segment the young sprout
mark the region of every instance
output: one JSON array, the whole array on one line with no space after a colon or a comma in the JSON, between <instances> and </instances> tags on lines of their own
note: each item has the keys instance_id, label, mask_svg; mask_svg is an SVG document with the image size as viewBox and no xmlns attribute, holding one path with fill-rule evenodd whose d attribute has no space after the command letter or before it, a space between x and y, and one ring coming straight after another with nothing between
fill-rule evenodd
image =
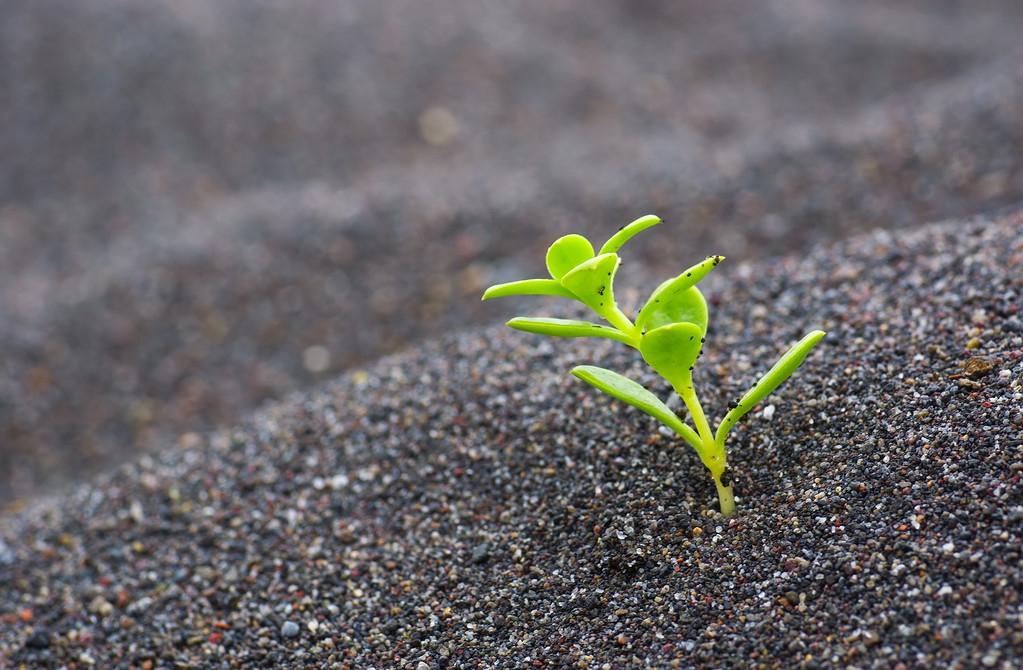
<instances>
[{"instance_id":1,"label":"young sprout","mask_svg":"<svg viewBox=\"0 0 1023 670\"><path fill-rule=\"evenodd\" d=\"M550 278L525 280L492 286L483 293L483 300L514 295L553 295L581 301L609 325L585 321L552 318L516 317L507 322L507 326L527 332L558 337L599 337L615 340L638 350L645 361L672 386L686 406L694 426L687 425L666 404L641 385L611 370L589 365L576 366L571 373L604 392L635 407L659 420L694 448L714 481L722 514L731 515L735 509L731 478L728 474L725 441L731 429L796 370L825 333L819 330L812 331L785 353L738 402L734 402L713 432L697 396L692 377L695 364L701 353L708 325L707 303L696 285L723 260L724 256L711 256L662 283L650 296L632 321L615 302L613 283L621 261L617 251L636 234L661 223L659 218L648 214L623 227L596 252L587 238L574 234L559 238L548 249L546 260Z\"/></svg>"}]
</instances>

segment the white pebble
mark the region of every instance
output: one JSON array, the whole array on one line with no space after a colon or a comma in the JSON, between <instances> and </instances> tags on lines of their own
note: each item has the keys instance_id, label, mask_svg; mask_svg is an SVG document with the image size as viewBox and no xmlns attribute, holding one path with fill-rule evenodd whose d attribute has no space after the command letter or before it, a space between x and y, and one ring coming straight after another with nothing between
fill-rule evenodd
<instances>
[{"instance_id":1,"label":"white pebble","mask_svg":"<svg viewBox=\"0 0 1023 670\"><path fill-rule=\"evenodd\" d=\"M771 420L775 413L776 407L772 404L765 406L762 412L763 418L767 420Z\"/></svg>"},{"instance_id":2,"label":"white pebble","mask_svg":"<svg viewBox=\"0 0 1023 670\"><path fill-rule=\"evenodd\" d=\"M320 373L325 371L330 367L331 357L329 350L325 347L320 345L313 345L305 349L302 354L304 367L310 372L315 373Z\"/></svg>"}]
</instances>

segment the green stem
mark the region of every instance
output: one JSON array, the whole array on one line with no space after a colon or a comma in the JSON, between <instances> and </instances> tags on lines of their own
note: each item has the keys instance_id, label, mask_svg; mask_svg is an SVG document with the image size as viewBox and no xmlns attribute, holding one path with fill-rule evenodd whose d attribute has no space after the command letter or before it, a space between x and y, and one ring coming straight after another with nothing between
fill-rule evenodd
<instances>
[{"instance_id":1,"label":"green stem","mask_svg":"<svg viewBox=\"0 0 1023 670\"><path fill-rule=\"evenodd\" d=\"M720 476L714 477L714 481L719 500L720 510L723 516L729 516L733 514L736 508L733 494L733 490L731 485L726 486L721 483Z\"/></svg>"},{"instance_id":2,"label":"green stem","mask_svg":"<svg viewBox=\"0 0 1023 670\"><path fill-rule=\"evenodd\" d=\"M714 437L701 405L690 380L689 386L675 387L676 392L679 394L693 419L696 428L705 446L711 445L715 445Z\"/></svg>"},{"instance_id":3,"label":"green stem","mask_svg":"<svg viewBox=\"0 0 1023 670\"><path fill-rule=\"evenodd\" d=\"M621 310L616 304L603 315L610 324L636 342L637 347L638 343L639 334L634 324Z\"/></svg>"},{"instance_id":4,"label":"green stem","mask_svg":"<svg viewBox=\"0 0 1023 670\"><path fill-rule=\"evenodd\" d=\"M699 452L704 465L709 469L717 491L721 513L725 516L729 516L735 512L734 496L731 484L725 485L720 481L727 467L726 456L723 444L718 444L707 420L697 395L689 378L689 384L675 387L676 391L681 397L693 419L702 443L703 448Z\"/></svg>"}]
</instances>

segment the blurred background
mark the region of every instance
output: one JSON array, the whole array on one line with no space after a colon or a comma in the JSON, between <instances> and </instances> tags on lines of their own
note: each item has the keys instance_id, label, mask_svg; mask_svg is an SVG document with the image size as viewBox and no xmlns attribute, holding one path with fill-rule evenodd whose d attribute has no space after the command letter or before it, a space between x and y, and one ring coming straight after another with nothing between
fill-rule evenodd
<instances>
[{"instance_id":1,"label":"blurred background","mask_svg":"<svg viewBox=\"0 0 1023 670\"><path fill-rule=\"evenodd\" d=\"M424 338L497 320L515 308L477 300L485 284L540 274L543 249L556 235L575 230L599 239L641 214L658 213L669 222L628 251L659 273L712 252L739 259L789 252L875 227L898 228L1005 207L1023 195L1023 3L1013 0L679 0L379 0L373 3L326 0L6 0L0 3L0 505L12 505L152 448L172 448L215 424L234 421L264 401L298 390Z\"/></svg>"}]
</instances>

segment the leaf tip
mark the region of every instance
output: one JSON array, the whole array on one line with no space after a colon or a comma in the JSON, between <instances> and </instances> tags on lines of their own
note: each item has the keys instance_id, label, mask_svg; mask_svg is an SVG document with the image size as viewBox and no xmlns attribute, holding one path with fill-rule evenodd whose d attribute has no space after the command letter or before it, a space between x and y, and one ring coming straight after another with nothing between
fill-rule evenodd
<instances>
[{"instance_id":1,"label":"leaf tip","mask_svg":"<svg viewBox=\"0 0 1023 670\"><path fill-rule=\"evenodd\" d=\"M585 365L574 366L570 371L570 374L579 379L589 382L593 377L591 371L593 370L593 366Z\"/></svg>"}]
</instances>

